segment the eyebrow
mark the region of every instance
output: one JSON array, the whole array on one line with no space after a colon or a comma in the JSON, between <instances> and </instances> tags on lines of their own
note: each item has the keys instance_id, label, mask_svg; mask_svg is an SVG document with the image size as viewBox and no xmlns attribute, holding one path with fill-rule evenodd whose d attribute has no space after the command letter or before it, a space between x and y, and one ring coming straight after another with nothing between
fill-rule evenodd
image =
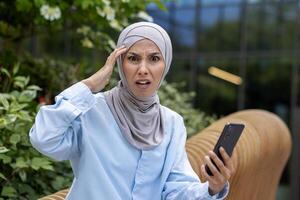
<instances>
[{"instance_id":1,"label":"eyebrow","mask_svg":"<svg viewBox=\"0 0 300 200\"><path fill-rule=\"evenodd\" d=\"M150 54L151 56L156 55L161 55L161 53L159 52L151 52ZM134 52L129 52L126 54L130 54L136 56L140 56L138 53Z\"/></svg>"}]
</instances>

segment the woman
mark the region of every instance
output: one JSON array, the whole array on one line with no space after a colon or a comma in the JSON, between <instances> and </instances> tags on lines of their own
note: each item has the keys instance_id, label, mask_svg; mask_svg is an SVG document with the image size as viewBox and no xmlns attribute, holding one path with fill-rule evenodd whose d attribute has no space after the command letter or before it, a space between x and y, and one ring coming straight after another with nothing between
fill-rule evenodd
<instances>
[{"instance_id":1,"label":"woman","mask_svg":"<svg viewBox=\"0 0 300 200\"><path fill-rule=\"evenodd\" d=\"M224 199L228 192L228 180L233 172L233 166L231 160L224 150L220 150L224 159L224 164L211 150L205 158L206 163L212 171L213 176L209 176L202 165L202 172L208 181L202 184L191 167L185 150L186 132L182 117L170 109L160 105L157 91L168 71L172 60L172 48L170 38L163 28L153 23L141 22L130 25L122 31L119 37L116 49L111 53L103 67L92 76L75 84L55 97L55 105L42 106L37 114L35 123L30 132L31 144L42 153L56 160L70 160L74 175L74 180L66 199L110 200L129 199L155 200L162 199ZM107 92L100 92L109 81L116 59L118 63L119 74L121 79L118 86ZM211 159L216 163L220 171L212 164Z\"/></svg>"}]
</instances>

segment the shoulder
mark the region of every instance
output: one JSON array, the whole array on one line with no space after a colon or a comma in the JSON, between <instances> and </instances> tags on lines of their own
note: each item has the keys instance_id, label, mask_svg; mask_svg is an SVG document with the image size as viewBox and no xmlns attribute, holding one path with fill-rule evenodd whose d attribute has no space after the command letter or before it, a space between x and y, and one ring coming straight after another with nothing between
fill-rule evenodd
<instances>
[{"instance_id":1,"label":"shoulder","mask_svg":"<svg viewBox=\"0 0 300 200\"><path fill-rule=\"evenodd\" d=\"M180 114L173 110L165 106L160 105L161 107L162 113L165 119L166 123L167 124L173 128L174 129L178 129L176 128L182 129L184 128L185 130L184 120L182 116Z\"/></svg>"},{"instance_id":2,"label":"shoulder","mask_svg":"<svg viewBox=\"0 0 300 200\"><path fill-rule=\"evenodd\" d=\"M161 107L163 114L165 118L165 124L168 131L167 132L171 133L171 138L170 142L174 145L177 146L181 144L181 142L185 142L187 137L186 127L185 126L183 117L180 114L169 108L161 105Z\"/></svg>"},{"instance_id":3,"label":"shoulder","mask_svg":"<svg viewBox=\"0 0 300 200\"><path fill-rule=\"evenodd\" d=\"M161 105L159 106L161 107L163 114L164 112L164 114L166 118L170 118L174 120L183 120L183 118L180 114L173 110L165 106Z\"/></svg>"}]
</instances>

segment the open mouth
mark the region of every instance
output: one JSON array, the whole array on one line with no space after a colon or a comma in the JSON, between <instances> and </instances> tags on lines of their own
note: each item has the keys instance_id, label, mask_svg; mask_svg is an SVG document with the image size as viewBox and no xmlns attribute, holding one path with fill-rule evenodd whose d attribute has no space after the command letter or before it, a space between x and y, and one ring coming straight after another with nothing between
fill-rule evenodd
<instances>
[{"instance_id":1,"label":"open mouth","mask_svg":"<svg viewBox=\"0 0 300 200\"><path fill-rule=\"evenodd\" d=\"M135 82L136 84L141 85L149 85L151 82L148 80L139 80Z\"/></svg>"}]
</instances>

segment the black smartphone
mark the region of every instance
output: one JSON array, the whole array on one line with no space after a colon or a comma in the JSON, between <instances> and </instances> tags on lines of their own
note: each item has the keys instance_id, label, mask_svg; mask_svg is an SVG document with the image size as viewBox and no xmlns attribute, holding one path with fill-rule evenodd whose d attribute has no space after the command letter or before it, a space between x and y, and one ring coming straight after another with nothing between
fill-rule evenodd
<instances>
[{"instance_id":1,"label":"black smartphone","mask_svg":"<svg viewBox=\"0 0 300 200\"><path fill-rule=\"evenodd\" d=\"M245 126L244 124L230 123L229 123L225 125L223 130L213 150L220 159L224 162L222 156L219 151L220 147L223 147L229 156L231 156L234 148ZM212 173L208 167L209 166L205 166L206 171L211 177ZM216 167L219 170L213 160L212 161L212 162Z\"/></svg>"}]
</instances>

